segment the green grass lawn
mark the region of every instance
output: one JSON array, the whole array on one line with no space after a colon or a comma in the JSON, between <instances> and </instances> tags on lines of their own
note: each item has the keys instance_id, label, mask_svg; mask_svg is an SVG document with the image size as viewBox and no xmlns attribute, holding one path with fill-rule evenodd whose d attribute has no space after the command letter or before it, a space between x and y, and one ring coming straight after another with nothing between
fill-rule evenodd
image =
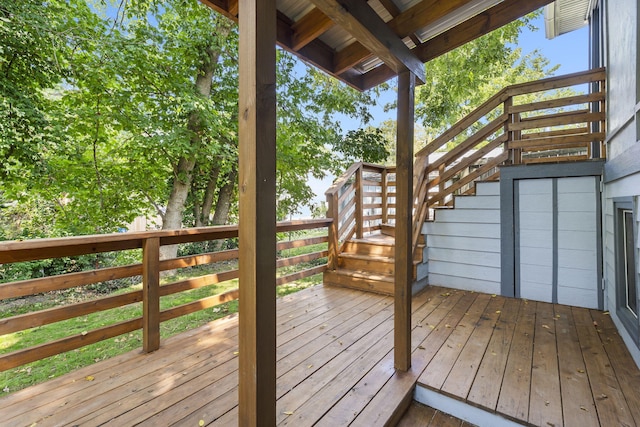
<instances>
[{"instance_id":1,"label":"green grass lawn","mask_svg":"<svg viewBox=\"0 0 640 427\"><path fill-rule=\"evenodd\" d=\"M0 396L4 395L67 373L74 370L132 350L142 349L142 331L137 331L51 357L0 373ZM104 311L14 333L0 336L0 355L113 324L140 316L142 312L141 302L126 306ZM163 339L199 326L238 311L238 301L231 301L212 308L206 309L165 322L161 324L161 335ZM224 292L238 287L238 280L234 279L226 282L167 296L161 297L161 310L163 310ZM227 262L222 265L212 265L200 266L180 271L177 275L163 279L163 282L171 282L237 268L237 262ZM32 304L24 304L0 313L0 319L61 305L60 296L50 298L40 298ZM277 296L283 296L322 282L321 274L277 287ZM284 250L280 253L280 257L288 257L326 249L326 244ZM278 275L288 274L303 269L326 263L326 258L294 267L279 268ZM117 291L117 293L129 292L141 288L141 283Z\"/></svg>"}]
</instances>

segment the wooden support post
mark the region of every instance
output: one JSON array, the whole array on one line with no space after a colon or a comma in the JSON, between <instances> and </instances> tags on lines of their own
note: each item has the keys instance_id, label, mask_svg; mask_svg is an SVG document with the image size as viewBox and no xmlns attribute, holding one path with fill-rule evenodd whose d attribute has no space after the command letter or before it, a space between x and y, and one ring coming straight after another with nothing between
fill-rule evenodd
<instances>
[{"instance_id":1,"label":"wooden support post","mask_svg":"<svg viewBox=\"0 0 640 427\"><path fill-rule=\"evenodd\" d=\"M356 172L355 183L355 210L356 232L356 238L362 239L363 235L364 222L363 197L363 192L364 188L363 181L363 169L362 164Z\"/></svg>"},{"instance_id":2,"label":"wooden support post","mask_svg":"<svg viewBox=\"0 0 640 427\"><path fill-rule=\"evenodd\" d=\"M395 278L394 301L394 365L397 370L407 371L411 365L411 291L413 279L412 229L413 191L413 156L415 75L407 71L399 74L398 79L397 143L396 154L396 202L395 241Z\"/></svg>"},{"instance_id":3,"label":"wooden support post","mask_svg":"<svg viewBox=\"0 0 640 427\"><path fill-rule=\"evenodd\" d=\"M159 238L148 238L143 241L143 342L143 350L148 353L159 349L160 343L160 315L159 292Z\"/></svg>"},{"instance_id":4,"label":"wooden support post","mask_svg":"<svg viewBox=\"0 0 640 427\"><path fill-rule=\"evenodd\" d=\"M381 212L382 218L382 224L388 224L388 181L387 183L388 177L388 172L386 168L381 172L381 184L382 192L381 196L382 208L382 214Z\"/></svg>"},{"instance_id":5,"label":"wooden support post","mask_svg":"<svg viewBox=\"0 0 640 427\"><path fill-rule=\"evenodd\" d=\"M334 192L333 194L327 195L327 217L333 219L333 222L328 226L328 270L336 270L338 265L339 235L339 201L338 192Z\"/></svg>"},{"instance_id":6,"label":"wooden support post","mask_svg":"<svg viewBox=\"0 0 640 427\"><path fill-rule=\"evenodd\" d=\"M504 113L508 115L507 121L504 128L504 131L507 136L507 140L505 143L505 151L508 149L510 153L509 156L509 160L511 164L521 164L522 160L522 150L519 148L512 148L511 143L515 141L519 141L521 138L521 131L514 131L510 130L510 124L516 123L520 122L520 113L509 113L508 111L513 105L513 98L511 97L504 101L503 107Z\"/></svg>"},{"instance_id":7,"label":"wooden support post","mask_svg":"<svg viewBox=\"0 0 640 427\"><path fill-rule=\"evenodd\" d=\"M276 22L276 0L240 0L239 9L239 251L239 281L240 285L239 332L239 426L275 426L276 414L276 311L275 298L276 264L276 216L275 212L276 170Z\"/></svg>"}]
</instances>

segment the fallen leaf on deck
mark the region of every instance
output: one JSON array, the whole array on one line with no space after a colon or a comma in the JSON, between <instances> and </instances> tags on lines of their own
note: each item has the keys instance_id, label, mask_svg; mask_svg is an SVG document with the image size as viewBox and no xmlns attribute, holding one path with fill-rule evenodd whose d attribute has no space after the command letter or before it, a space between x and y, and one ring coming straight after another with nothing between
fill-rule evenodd
<instances>
[{"instance_id":1,"label":"fallen leaf on deck","mask_svg":"<svg viewBox=\"0 0 640 427\"><path fill-rule=\"evenodd\" d=\"M447 328L451 328L451 325L447 324L444 326Z\"/></svg>"},{"instance_id":2,"label":"fallen leaf on deck","mask_svg":"<svg viewBox=\"0 0 640 427\"><path fill-rule=\"evenodd\" d=\"M205 424L204 420L200 420L199 422L199 426L201 427L205 425Z\"/></svg>"},{"instance_id":3,"label":"fallen leaf on deck","mask_svg":"<svg viewBox=\"0 0 640 427\"><path fill-rule=\"evenodd\" d=\"M308 368L309 369L313 367L313 366L312 364L308 365L307 369Z\"/></svg>"},{"instance_id":4,"label":"fallen leaf on deck","mask_svg":"<svg viewBox=\"0 0 640 427\"><path fill-rule=\"evenodd\" d=\"M585 373L585 370L583 369L577 369L577 372L581 373Z\"/></svg>"},{"instance_id":5,"label":"fallen leaf on deck","mask_svg":"<svg viewBox=\"0 0 640 427\"><path fill-rule=\"evenodd\" d=\"M581 405L580 408L580 409L584 411L589 412L587 408Z\"/></svg>"},{"instance_id":6,"label":"fallen leaf on deck","mask_svg":"<svg viewBox=\"0 0 640 427\"><path fill-rule=\"evenodd\" d=\"M86 331L82 331L81 334L83 336L87 335L89 333Z\"/></svg>"},{"instance_id":7,"label":"fallen leaf on deck","mask_svg":"<svg viewBox=\"0 0 640 427\"><path fill-rule=\"evenodd\" d=\"M435 325L430 325L428 326L432 329L435 329Z\"/></svg>"},{"instance_id":8,"label":"fallen leaf on deck","mask_svg":"<svg viewBox=\"0 0 640 427\"><path fill-rule=\"evenodd\" d=\"M545 406L549 406L550 403L547 399L545 402Z\"/></svg>"},{"instance_id":9,"label":"fallen leaf on deck","mask_svg":"<svg viewBox=\"0 0 640 427\"><path fill-rule=\"evenodd\" d=\"M295 413L292 411L284 411L284 414L287 415L292 415Z\"/></svg>"},{"instance_id":10,"label":"fallen leaf on deck","mask_svg":"<svg viewBox=\"0 0 640 427\"><path fill-rule=\"evenodd\" d=\"M497 311L494 313L499 314L501 313L501 310L495 310Z\"/></svg>"},{"instance_id":11,"label":"fallen leaf on deck","mask_svg":"<svg viewBox=\"0 0 640 427\"><path fill-rule=\"evenodd\" d=\"M239 355L239 351L236 351L232 353L235 355Z\"/></svg>"},{"instance_id":12,"label":"fallen leaf on deck","mask_svg":"<svg viewBox=\"0 0 640 427\"><path fill-rule=\"evenodd\" d=\"M608 311L606 311L601 314L605 315L609 315L611 313Z\"/></svg>"},{"instance_id":13,"label":"fallen leaf on deck","mask_svg":"<svg viewBox=\"0 0 640 427\"><path fill-rule=\"evenodd\" d=\"M496 294L492 294L492 298L494 298L498 296Z\"/></svg>"},{"instance_id":14,"label":"fallen leaf on deck","mask_svg":"<svg viewBox=\"0 0 640 427\"><path fill-rule=\"evenodd\" d=\"M550 327L548 325L544 324L541 326L546 329L550 329Z\"/></svg>"},{"instance_id":15,"label":"fallen leaf on deck","mask_svg":"<svg viewBox=\"0 0 640 427\"><path fill-rule=\"evenodd\" d=\"M425 347L420 345L419 347L418 345L418 349L424 350L425 348Z\"/></svg>"},{"instance_id":16,"label":"fallen leaf on deck","mask_svg":"<svg viewBox=\"0 0 640 427\"><path fill-rule=\"evenodd\" d=\"M94 379L94 376L86 376L85 379L87 381L94 381L95 377Z\"/></svg>"},{"instance_id":17,"label":"fallen leaf on deck","mask_svg":"<svg viewBox=\"0 0 640 427\"><path fill-rule=\"evenodd\" d=\"M593 321L594 328L595 326L597 329L598 325L597 321Z\"/></svg>"}]
</instances>

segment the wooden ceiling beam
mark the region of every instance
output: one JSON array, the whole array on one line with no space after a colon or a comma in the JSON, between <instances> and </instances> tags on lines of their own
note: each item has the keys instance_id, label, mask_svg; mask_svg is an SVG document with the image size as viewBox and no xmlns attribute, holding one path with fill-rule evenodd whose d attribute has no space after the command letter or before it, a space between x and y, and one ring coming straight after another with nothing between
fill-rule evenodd
<instances>
[{"instance_id":1,"label":"wooden ceiling beam","mask_svg":"<svg viewBox=\"0 0 640 427\"><path fill-rule=\"evenodd\" d=\"M458 9L463 7L474 0L450 0L446 1L436 0L423 0L405 11L390 21L388 22L388 26L401 37L406 37L425 27L430 25Z\"/></svg>"},{"instance_id":2,"label":"wooden ceiling beam","mask_svg":"<svg viewBox=\"0 0 640 427\"><path fill-rule=\"evenodd\" d=\"M238 16L239 2L238 0L227 0L227 7L230 14L234 16Z\"/></svg>"},{"instance_id":3,"label":"wooden ceiling beam","mask_svg":"<svg viewBox=\"0 0 640 427\"><path fill-rule=\"evenodd\" d=\"M469 3L473 0L451 0L447 1L433 0L424 0L396 16L386 24L401 38L413 35L416 31L429 25L442 18L456 9ZM355 42L336 53L334 62L336 72L341 72L354 66L372 55L366 47L359 43ZM412 37L413 42L419 41Z\"/></svg>"},{"instance_id":4,"label":"wooden ceiling beam","mask_svg":"<svg viewBox=\"0 0 640 427\"><path fill-rule=\"evenodd\" d=\"M298 50L305 46L335 25L333 21L316 7L300 19L292 25L293 34L292 35L292 46L293 50Z\"/></svg>"},{"instance_id":5,"label":"wooden ceiling beam","mask_svg":"<svg viewBox=\"0 0 640 427\"><path fill-rule=\"evenodd\" d=\"M397 73L407 70L413 73L419 81L423 83L425 79L423 63L418 59L404 43L387 25L373 9L360 0L312 0L316 7L322 11L336 23L342 27L371 52L378 57Z\"/></svg>"},{"instance_id":6,"label":"wooden ceiling beam","mask_svg":"<svg viewBox=\"0 0 640 427\"><path fill-rule=\"evenodd\" d=\"M450 51L528 14L552 2L554 0L504 0L504 1L447 31L414 48L413 51L422 62L427 62ZM372 88L397 75L391 73L389 68L378 67L363 75L363 91Z\"/></svg>"},{"instance_id":7,"label":"wooden ceiling beam","mask_svg":"<svg viewBox=\"0 0 640 427\"><path fill-rule=\"evenodd\" d=\"M504 1L449 30L437 36L414 49L417 56L424 62L426 62L452 50L518 19L552 2L554 0L504 0Z\"/></svg>"}]
</instances>

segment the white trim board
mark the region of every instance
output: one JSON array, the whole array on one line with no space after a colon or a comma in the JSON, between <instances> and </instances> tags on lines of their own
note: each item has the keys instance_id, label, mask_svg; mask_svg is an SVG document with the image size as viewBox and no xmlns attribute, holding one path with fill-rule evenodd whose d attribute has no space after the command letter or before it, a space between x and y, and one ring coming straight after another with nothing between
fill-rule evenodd
<instances>
[{"instance_id":1,"label":"white trim board","mask_svg":"<svg viewBox=\"0 0 640 427\"><path fill-rule=\"evenodd\" d=\"M441 394L435 391L423 387L418 384L415 389L414 394L414 399L418 402L478 426L479 427L519 427L523 425L503 417L495 413L489 412L456 399Z\"/></svg>"}]
</instances>

